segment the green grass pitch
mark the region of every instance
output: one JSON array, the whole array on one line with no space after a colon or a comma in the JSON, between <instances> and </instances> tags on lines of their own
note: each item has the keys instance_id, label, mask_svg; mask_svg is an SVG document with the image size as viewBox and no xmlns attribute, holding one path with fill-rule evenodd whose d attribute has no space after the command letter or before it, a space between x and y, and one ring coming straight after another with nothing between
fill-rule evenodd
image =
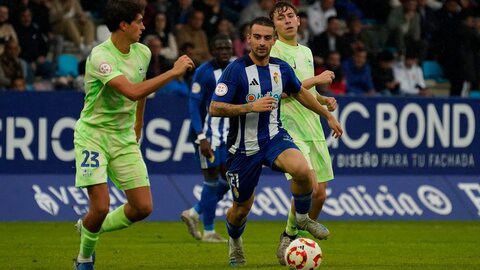
<instances>
[{"instance_id":1,"label":"green grass pitch","mask_svg":"<svg viewBox=\"0 0 480 270\"><path fill-rule=\"evenodd\" d=\"M344 221L342 222L325 222L332 233L329 240L319 242L322 249L324 258L321 269L386 269L414 269L425 270L452 269L471 270L480 269L480 222L408 221L400 222L382 221L362 222ZM107 269L228 269L228 248L226 244L209 244L196 241L188 234L182 222L141 222L125 230L102 235L97 250L96 270ZM73 226L74 222L0 222L0 269L72 269L72 260L78 251L79 238ZM278 264L275 255L279 235L283 228L285 222L261 222L249 221L243 237L247 262L247 266L241 269L286 269ZM217 222L216 227L219 233L226 237L225 225L221 222Z\"/></svg>"}]
</instances>

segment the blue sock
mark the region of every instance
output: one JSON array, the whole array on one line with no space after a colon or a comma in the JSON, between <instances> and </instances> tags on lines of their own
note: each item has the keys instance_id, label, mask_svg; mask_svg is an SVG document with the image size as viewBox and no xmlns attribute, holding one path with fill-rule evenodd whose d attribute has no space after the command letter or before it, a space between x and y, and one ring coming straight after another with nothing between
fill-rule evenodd
<instances>
[{"instance_id":1,"label":"blue sock","mask_svg":"<svg viewBox=\"0 0 480 270\"><path fill-rule=\"evenodd\" d=\"M232 239L236 239L240 237L243 233L246 225L246 222L239 226L235 226L229 223L227 219L226 224L227 230L229 235Z\"/></svg>"},{"instance_id":2,"label":"blue sock","mask_svg":"<svg viewBox=\"0 0 480 270\"><path fill-rule=\"evenodd\" d=\"M197 202L193 207L196 212L200 215L203 213L203 209L200 203L201 202Z\"/></svg>"},{"instance_id":3,"label":"blue sock","mask_svg":"<svg viewBox=\"0 0 480 270\"><path fill-rule=\"evenodd\" d=\"M294 199L294 204L296 212L300 214L307 214L309 211L311 207L312 197L312 191L308 192L310 193L302 194L292 194Z\"/></svg>"},{"instance_id":4,"label":"blue sock","mask_svg":"<svg viewBox=\"0 0 480 270\"><path fill-rule=\"evenodd\" d=\"M225 194L229 191L230 187L227 181L223 179L221 179L218 181L217 192L217 202L222 200Z\"/></svg>"},{"instance_id":5,"label":"blue sock","mask_svg":"<svg viewBox=\"0 0 480 270\"><path fill-rule=\"evenodd\" d=\"M214 229L214 221L216 209L217 198L216 193L217 195L217 184L218 180L210 181L205 181L203 185L203 189L201 195L200 204L203 209L203 220L204 230L210 231Z\"/></svg>"}]
</instances>

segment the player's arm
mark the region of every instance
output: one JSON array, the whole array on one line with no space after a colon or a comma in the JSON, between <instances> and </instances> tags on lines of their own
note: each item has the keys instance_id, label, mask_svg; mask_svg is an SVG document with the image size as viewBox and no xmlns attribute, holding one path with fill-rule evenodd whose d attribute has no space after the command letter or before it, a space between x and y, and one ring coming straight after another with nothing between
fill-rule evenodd
<instances>
[{"instance_id":1,"label":"player's arm","mask_svg":"<svg viewBox=\"0 0 480 270\"><path fill-rule=\"evenodd\" d=\"M190 93L189 102L189 111L191 120L191 124L197 136L197 139L200 146L200 150L201 154L208 158L213 158L213 152L210 144L202 130L202 121L200 113L200 106L202 106L202 100L198 98L204 98L205 91L202 91L202 87L200 83L194 81L192 87L200 87L200 92L197 96L197 98L194 96L193 91ZM195 81L196 74L193 80Z\"/></svg>"},{"instance_id":2,"label":"player's arm","mask_svg":"<svg viewBox=\"0 0 480 270\"><path fill-rule=\"evenodd\" d=\"M262 112L271 111L277 106L277 100L271 96L265 96L255 101L244 104L233 104L222 102L216 101L212 101L210 105L210 112L211 116L226 117L232 117L254 112L254 113L258 113Z\"/></svg>"},{"instance_id":3,"label":"player's arm","mask_svg":"<svg viewBox=\"0 0 480 270\"><path fill-rule=\"evenodd\" d=\"M131 100L135 101L143 98L154 92L175 78L183 75L186 71L195 67L193 62L188 56L184 55L179 57L175 63L173 68L155 77L137 84L132 83L123 75L118 76L110 80L108 83L109 86L115 89Z\"/></svg>"},{"instance_id":4,"label":"player's arm","mask_svg":"<svg viewBox=\"0 0 480 270\"><path fill-rule=\"evenodd\" d=\"M144 117L144 112L146 100L146 98L143 98L137 102L136 117L134 129L135 129L136 137L137 142L139 142L141 137L142 127L143 129Z\"/></svg>"},{"instance_id":5,"label":"player's arm","mask_svg":"<svg viewBox=\"0 0 480 270\"><path fill-rule=\"evenodd\" d=\"M308 92L303 86L299 92L293 94L293 97L299 101L302 105L318 114L326 119L331 129L332 129L334 138L338 138L344 133L340 125L334 116L329 112L317 101L315 97Z\"/></svg>"}]
</instances>

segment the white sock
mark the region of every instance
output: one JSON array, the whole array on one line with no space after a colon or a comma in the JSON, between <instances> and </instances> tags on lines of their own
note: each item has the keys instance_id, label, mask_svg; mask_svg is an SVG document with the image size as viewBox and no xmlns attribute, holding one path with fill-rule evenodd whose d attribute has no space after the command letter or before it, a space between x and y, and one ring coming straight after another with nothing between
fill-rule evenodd
<instances>
[{"instance_id":1,"label":"white sock","mask_svg":"<svg viewBox=\"0 0 480 270\"><path fill-rule=\"evenodd\" d=\"M215 233L215 230L204 230L204 237L206 235L210 235Z\"/></svg>"},{"instance_id":2,"label":"white sock","mask_svg":"<svg viewBox=\"0 0 480 270\"><path fill-rule=\"evenodd\" d=\"M192 207L193 208L190 208L188 212L189 212L189 215L195 217L195 218L199 218L199 215L196 210Z\"/></svg>"},{"instance_id":3,"label":"white sock","mask_svg":"<svg viewBox=\"0 0 480 270\"><path fill-rule=\"evenodd\" d=\"M77 262L82 263L84 263L93 262L93 258L92 256L88 257L83 257L83 256L79 254L77 257Z\"/></svg>"}]
</instances>

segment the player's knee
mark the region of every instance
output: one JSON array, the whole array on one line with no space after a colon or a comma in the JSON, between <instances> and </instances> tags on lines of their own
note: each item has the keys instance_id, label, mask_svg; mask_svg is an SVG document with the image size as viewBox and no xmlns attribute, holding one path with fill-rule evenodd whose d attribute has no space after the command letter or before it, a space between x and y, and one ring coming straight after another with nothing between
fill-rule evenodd
<instances>
[{"instance_id":1,"label":"player's knee","mask_svg":"<svg viewBox=\"0 0 480 270\"><path fill-rule=\"evenodd\" d=\"M109 205L98 205L94 206L91 206L89 211L94 215L99 218L101 219L105 219L105 218L109 212Z\"/></svg>"},{"instance_id":2,"label":"player's knee","mask_svg":"<svg viewBox=\"0 0 480 270\"><path fill-rule=\"evenodd\" d=\"M303 164L298 166L297 166L290 172L289 173L296 181L303 182L310 181L310 175L311 171L307 164L303 165Z\"/></svg>"},{"instance_id":3,"label":"player's knee","mask_svg":"<svg viewBox=\"0 0 480 270\"><path fill-rule=\"evenodd\" d=\"M312 195L312 199L323 204L325 202L327 195L326 197L326 193L321 190L317 189L314 189Z\"/></svg>"},{"instance_id":4,"label":"player's knee","mask_svg":"<svg viewBox=\"0 0 480 270\"><path fill-rule=\"evenodd\" d=\"M143 219L147 217L152 213L153 209L153 205L150 203L144 203L146 204L137 205L135 208L136 215L138 220L139 220Z\"/></svg>"}]
</instances>

